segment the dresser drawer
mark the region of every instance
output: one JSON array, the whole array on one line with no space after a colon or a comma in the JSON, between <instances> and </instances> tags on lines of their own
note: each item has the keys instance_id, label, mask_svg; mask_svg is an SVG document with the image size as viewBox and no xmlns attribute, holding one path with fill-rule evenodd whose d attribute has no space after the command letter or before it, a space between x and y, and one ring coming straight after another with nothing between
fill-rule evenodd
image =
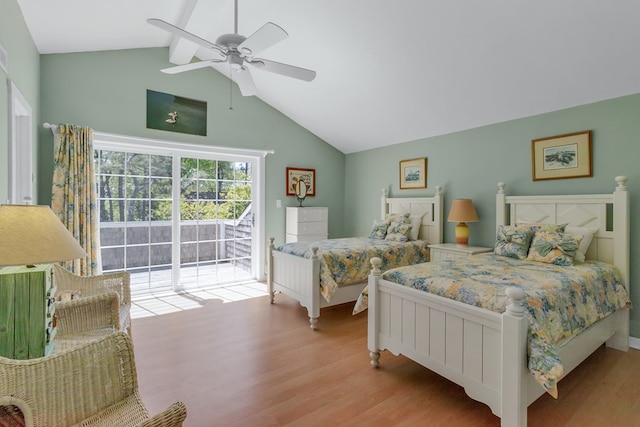
<instances>
[{"instance_id":1,"label":"dresser drawer","mask_svg":"<svg viewBox=\"0 0 640 427\"><path fill-rule=\"evenodd\" d=\"M324 207L288 207L287 210L287 223L319 222L328 222L328 208Z\"/></svg>"},{"instance_id":2,"label":"dresser drawer","mask_svg":"<svg viewBox=\"0 0 640 427\"><path fill-rule=\"evenodd\" d=\"M316 234L300 235L286 234L286 243L294 242L313 241L325 240L329 237L328 236L327 234Z\"/></svg>"},{"instance_id":3,"label":"dresser drawer","mask_svg":"<svg viewBox=\"0 0 640 427\"><path fill-rule=\"evenodd\" d=\"M297 233L293 233L299 235L320 234L328 234L328 224L325 222L308 222L306 223L299 223L297 229Z\"/></svg>"}]
</instances>

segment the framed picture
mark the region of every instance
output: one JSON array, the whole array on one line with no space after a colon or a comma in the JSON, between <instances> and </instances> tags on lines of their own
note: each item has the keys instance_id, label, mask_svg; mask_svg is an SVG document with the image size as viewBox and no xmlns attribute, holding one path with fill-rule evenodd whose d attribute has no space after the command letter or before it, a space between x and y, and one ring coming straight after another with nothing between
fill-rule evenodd
<instances>
[{"instance_id":1,"label":"framed picture","mask_svg":"<svg viewBox=\"0 0 640 427\"><path fill-rule=\"evenodd\" d=\"M286 170L286 181L287 185L286 192L286 196L295 196L296 183L301 180L305 182L307 189L306 196L316 196L316 174L315 169L310 169L287 167Z\"/></svg>"},{"instance_id":2,"label":"framed picture","mask_svg":"<svg viewBox=\"0 0 640 427\"><path fill-rule=\"evenodd\" d=\"M587 177L593 176L592 165L591 130L574 133L532 140L532 181L542 180Z\"/></svg>"},{"instance_id":3,"label":"framed picture","mask_svg":"<svg viewBox=\"0 0 640 427\"><path fill-rule=\"evenodd\" d=\"M418 159L403 160L399 162L400 189L408 189L427 188L427 158L416 158Z\"/></svg>"},{"instance_id":4,"label":"framed picture","mask_svg":"<svg viewBox=\"0 0 640 427\"><path fill-rule=\"evenodd\" d=\"M170 94L149 90L147 90L147 128L167 131L206 136L207 132L207 103L203 101L186 98Z\"/></svg>"}]
</instances>

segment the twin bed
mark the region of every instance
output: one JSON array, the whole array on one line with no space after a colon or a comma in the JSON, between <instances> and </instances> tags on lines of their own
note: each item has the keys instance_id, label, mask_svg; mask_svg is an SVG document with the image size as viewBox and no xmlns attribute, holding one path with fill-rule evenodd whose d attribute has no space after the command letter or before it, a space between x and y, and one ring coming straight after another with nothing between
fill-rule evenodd
<instances>
[{"instance_id":1,"label":"twin bed","mask_svg":"<svg viewBox=\"0 0 640 427\"><path fill-rule=\"evenodd\" d=\"M420 225L416 240L401 242L367 238L333 239L310 242L291 243L275 247L273 238L269 238L268 263L268 290L271 304L277 292L281 292L295 299L303 306L307 308L311 328L316 330L321 308L356 301L367 284L370 267L369 260L373 257L379 257L384 268L393 268L398 266L428 261L428 244L443 243L443 199L440 187L436 187L436 193L433 197L388 198L386 189L382 192L380 218L384 220L388 215L399 214L407 214Z\"/></svg>"},{"instance_id":2,"label":"twin bed","mask_svg":"<svg viewBox=\"0 0 640 427\"><path fill-rule=\"evenodd\" d=\"M628 350L629 324L629 201L625 177L616 177L617 186L613 194L540 196L506 196L502 182L496 197L496 226L510 250L519 247L519 232L526 228L529 238L524 255L512 251L506 256L491 254L476 255L466 260L442 261L398 268L382 273L380 259L372 258L373 269L363 296L368 295L368 344L372 366L379 366L380 351L387 350L396 355L402 354L433 371L462 386L470 397L488 405L504 426L526 426L528 406L545 392L557 393L556 383L602 344L624 351ZM585 251L586 261L580 261L575 249ZM533 246L539 259L531 260ZM592 237L591 243L581 246L588 236ZM565 262L569 253L572 262Z\"/></svg>"}]
</instances>

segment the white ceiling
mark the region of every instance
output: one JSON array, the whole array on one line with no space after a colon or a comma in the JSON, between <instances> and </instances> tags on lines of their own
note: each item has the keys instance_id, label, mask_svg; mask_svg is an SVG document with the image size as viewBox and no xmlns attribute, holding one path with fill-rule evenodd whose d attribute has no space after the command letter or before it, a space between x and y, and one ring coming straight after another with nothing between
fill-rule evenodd
<instances>
[{"instance_id":1,"label":"white ceiling","mask_svg":"<svg viewBox=\"0 0 640 427\"><path fill-rule=\"evenodd\" d=\"M239 0L239 33L248 36L269 20L287 30L290 37L260 53L260 57L315 70L317 78L309 83L266 72L253 71L258 97L344 153L349 153L444 134L640 92L640 0L278 0ZM168 33L146 23L146 18L161 18L213 42L221 34L233 32L233 0L111 0L102 2L81 0L18 0L28 27L41 54L169 46L172 40ZM207 60L207 52L183 40L171 50L175 63L187 63L195 56Z\"/></svg>"}]
</instances>

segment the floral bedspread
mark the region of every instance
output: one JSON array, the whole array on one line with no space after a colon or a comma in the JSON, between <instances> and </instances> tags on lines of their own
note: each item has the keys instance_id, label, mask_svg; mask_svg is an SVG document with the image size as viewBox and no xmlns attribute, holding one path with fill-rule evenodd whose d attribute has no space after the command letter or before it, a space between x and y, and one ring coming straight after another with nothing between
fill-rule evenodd
<instances>
[{"instance_id":1,"label":"floral bedspread","mask_svg":"<svg viewBox=\"0 0 640 427\"><path fill-rule=\"evenodd\" d=\"M615 266L601 262L589 261L568 267L530 261L524 261L491 254L482 254L460 260L450 260L427 263L390 270L383 274L384 279L417 289L500 313L504 312L508 301L505 291L508 286L517 286L526 292L525 306L529 317L528 350L528 368L535 378L552 396L557 397L557 382L564 373L558 350L558 346L574 337L594 323L621 308L631 306L630 300ZM355 305L361 311L366 308L367 289Z\"/></svg>"},{"instance_id":2,"label":"floral bedspread","mask_svg":"<svg viewBox=\"0 0 640 427\"><path fill-rule=\"evenodd\" d=\"M320 279L321 293L328 303L338 287L366 281L371 269L370 258L379 257L382 261L381 269L385 270L401 266L429 261L429 249L426 241L421 240L402 242L374 239L366 237L357 237L353 238L331 239L312 242L299 242L283 244L276 249L289 254L311 258L311 246L317 246L320 260Z\"/></svg>"}]
</instances>

